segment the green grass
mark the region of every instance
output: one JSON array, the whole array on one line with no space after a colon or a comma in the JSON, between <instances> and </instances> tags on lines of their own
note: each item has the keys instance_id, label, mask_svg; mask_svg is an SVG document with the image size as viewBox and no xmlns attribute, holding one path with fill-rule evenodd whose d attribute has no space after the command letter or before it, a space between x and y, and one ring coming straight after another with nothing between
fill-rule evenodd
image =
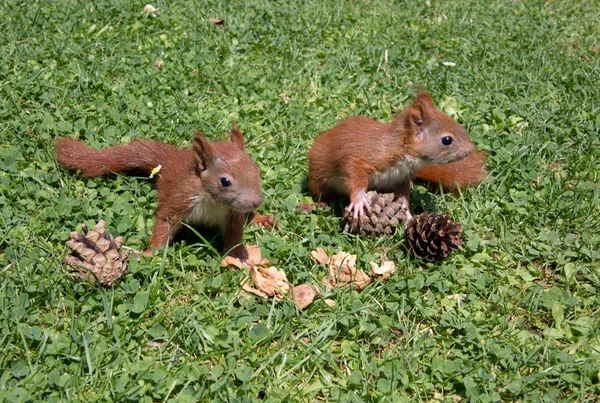
<instances>
[{"instance_id":1,"label":"green grass","mask_svg":"<svg viewBox=\"0 0 600 403\"><path fill-rule=\"evenodd\" d=\"M160 1L155 19L144 12L144 2L98 0L94 2L62 1L0 2L0 395L0 401L426 401L595 401L600 390L600 252L600 4L590 1L432 2L346 1ZM58 136L75 136L96 147L150 137L183 146L189 144L193 128L200 128L210 139L223 138L234 118L246 136L248 150L261 168L266 199L259 212L275 213L282 228L272 233L254 227L246 231L245 242L259 244L265 255L286 272L293 283L319 283L326 271L309 258L316 247L357 253L361 265L379 257L385 246L400 270L387 283L374 283L361 293L337 289L326 295L338 304L331 309L321 299L302 312L290 303L238 298L243 273L220 269L218 253L199 240L176 243L163 257L130 261L130 272L116 288L105 290L72 281L62 263L70 230L105 218L111 233L124 235L128 247L146 248L157 203L151 180L121 176L88 180L59 168L50 143ZM307 152L314 137L345 117L360 114L386 121L408 104L416 87L425 86L442 110L455 111L480 149L489 151L489 178L480 186L455 194L432 193L421 187L412 188L413 209L446 212L462 223L468 242L448 260L428 265L409 257L400 236L368 239L341 233L340 217L330 210L305 215L294 208L298 202L310 200L305 190ZM209 22L208 17L224 18L224 29ZM153 65L159 57L166 63L162 70Z\"/></svg>"}]
</instances>

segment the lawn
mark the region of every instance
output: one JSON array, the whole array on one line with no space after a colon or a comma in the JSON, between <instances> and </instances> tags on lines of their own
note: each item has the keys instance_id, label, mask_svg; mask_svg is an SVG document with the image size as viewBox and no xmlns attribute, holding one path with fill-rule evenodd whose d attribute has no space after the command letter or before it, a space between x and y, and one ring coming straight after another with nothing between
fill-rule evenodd
<instances>
[{"instance_id":1,"label":"lawn","mask_svg":"<svg viewBox=\"0 0 600 403\"><path fill-rule=\"evenodd\" d=\"M144 10L145 2L109 0L90 1L1 1L0 6L0 377L0 402L25 401L482 401L596 401L600 388L600 3L591 1L339 1L156 1L154 14ZM155 258L131 259L127 276L113 289L74 281L63 263L70 231L104 218L111 233L124 236L127 247L146 249L158 201L151 178L116 175L90 180L59 167L52 148L53 138L72 135L97 148L146 137L188 147L195 127L211 139L225 139L234 119L244 134L247 149L261 169L265 201L258 211L276 215L280 229L247 228L244 241L259 245L264 256L284 270L292 284L320 284L326 269L312 261L310 252L318 247L357 254L360 266L381 258L384 248L399 270L386 282L373 282L363 292L336 288L323 296L336 302L332 308L319 297L303 312L290 302L239 296L243 272L220 268L219 237L188 235ZM487 152L489 175L481 185L454 194L413 186L412 210L444 212L463 224L464 246L446 260L428 264L410 256L401 235L367 238L341 232L340 205L306 214L295 207L311 199L306 191L307 153L314 137L347 116L363 115L385 122L409 104L418 87L427 88L436 104L466 127L479 149Z\"/></svg>"}]
</instances>

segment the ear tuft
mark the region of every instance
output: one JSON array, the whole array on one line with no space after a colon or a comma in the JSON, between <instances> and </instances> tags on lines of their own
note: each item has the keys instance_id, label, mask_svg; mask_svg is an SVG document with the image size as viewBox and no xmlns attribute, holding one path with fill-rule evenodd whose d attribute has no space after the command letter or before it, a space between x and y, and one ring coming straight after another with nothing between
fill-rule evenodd
<instances>
[{"instance_id":1,"label":"ear tuft","mask_svg":"<svg viewBox=\"0 0 600 403\"><path fill-rule=\"evenodd\" d=\"M204 136L200 131L196 131L193 141L193 149L199 171L203 171L207 169L209 164L211 164L214 158L214 153L212 145L208 142Z\"/></svg>"},{"instance_id":2,"label":"ear tuft","mask_svg":"<svg viewBox=\"0 0 600 403\"><path fill-rule=\"evenodd\" d=\"M230 142L236 146L241 150L245 149L244 148L244 140L241 132L234 121L232 121L232 127L230 139Z\"/></svg>"}]
</instances>

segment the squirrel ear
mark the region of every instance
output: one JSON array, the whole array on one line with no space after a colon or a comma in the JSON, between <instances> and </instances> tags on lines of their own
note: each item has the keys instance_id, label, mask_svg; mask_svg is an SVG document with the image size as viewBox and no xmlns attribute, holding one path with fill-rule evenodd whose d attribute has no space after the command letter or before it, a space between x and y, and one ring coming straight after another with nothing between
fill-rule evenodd
<instances>
[{"instance_id":1,"label":"squirrel ear","mask_svg":"<svg viewBox=\"0 0 600 403\"><path fill-rule=\"evenodd\" d=\"M197 164L200 171L203 171L207 169L209 164L213 161L214 157L214 151L212 146L206 139L203 134L199 130L195 134L193 141L193 149Z\"/></svg>"},{"instance_id":2,"label":"squirrel ear","mask_svg":"<svg viewBox=\"0 0 600 403\"><path fill-rule=\"evenodd\" d=\"M244 150L244 140L241 132L234 121L232 121L232 127L230 139L230 142L237 146L240 150Z\"/></svg>"},{"instance_id":3,"label":"squirrel ear","mask_svg":"<svg viewBox=\"0 0 600 403\"><path fill-rule=\"evenodd\" d=\"M433 101L430 96L428 92L424 89L420 89L416 95L414 103L420 103L429 108L435 108Z\"/></svg>"},{"instance_id":4,"label":"squirrel ear","mask_svg":"<svg viewBox=\"0 0 600 403\"><path fill-rule=\"evenodd\" d=\"M420 103L414 103L409 110L409 118L412 124L416 125L417 129L417 134L421 134L423 131L423 127L427 120L427 113L425 107Z\"/></svg>"}]
</instances>

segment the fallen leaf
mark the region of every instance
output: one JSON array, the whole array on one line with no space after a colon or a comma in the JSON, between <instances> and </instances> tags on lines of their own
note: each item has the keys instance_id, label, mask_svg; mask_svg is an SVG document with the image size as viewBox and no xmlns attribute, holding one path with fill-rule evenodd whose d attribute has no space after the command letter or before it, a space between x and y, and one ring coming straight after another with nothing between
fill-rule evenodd
<instances>
[{"instance_id":1,"label":"fallen leaf","mask_svg":"<svg viewBox=\"0 0 600 403\"><path fill-rule=\"evenodd\" d=\"M220 263L220 267L233 267L239 270L246 268L247 269L252 265L264 265L269 264L267 260L262 258L260 249L258 245L243 245L246 252L247 259L241 260L235 257L229 255L224 257Z\"/></svg>"},{"instance_id":2,"label":"fallen leaf","mask_svg":"<svg viewBox=\"0 0 600 403\"><path fill-rule=\"evenodd\" d=\"M278 300L282 299L284 295L287 295L291 288L291 286L284 272L272 266L270 267L262 267L252 265L250 268L250 274L252 282L255 286L250 285L248 279L245 279L241 284L244 291L263 297L274 297Z\"/></svg>"},{"instance_id":3,"label":"fallen leaf","mask_svg":"<svg viewBox=\"0 0 600 403\"><path fill-rule=\"evenodd\" d=\"M394 262L390 261L386 261L380 266L374 262L370 262L371 268L370 275L378 279L384 281L389 279L392 274L395 273L395 266Z\"/></svg>"},{"instance_id":4,"label":"fallen leaf","mask_svg":"<svg viewBox=\"0 0 600 403\"><path fill-rule=\"evenodd\" d=\"M268 298L267 294L253 287L250 283L250 279L246 279L239 284L242 286L242 291L247 293L250 294L256 295L263 298Z\"/></svg>"},{"instance_id":5,"label":"fallen leaf","mask_svg":"<svg viewBox=\"0 0 600 403\"><path fill-rule=\"evenodd\" d=\"M238 259L234 257L230 256L225 256L220 263L221 268L222 267L233 267L239 269L237 270L241 270L245 268L245 263Z\"/></svg>"},{"instance_id":6,"label":"fallen leaf","mask_svg":"<svg viewBox=\"0 0 600 403\"><path fill-rule=\"evenodd\" d=\"M291 296L296 304L300 309L304 309L309 306L317 295L317 293L313 287L307 284L301 284L293 288L291 292Z\"/></svg>"},{"instance_id":7,"label":"fallen leaf","mask_svg":"<svg viewBox=\"0 0 600 403\"><path fill-rule=\"evenodd\" d=\"M362 290L371 282L371 278L361 270L356 268L356 255L351 254L341 251L331 257L330 258L321 247L311 253L311 257L318 263L328 266L328 276L323 279L323 284L329 289L340 287L350 286L357 290Z\"/></svg>"},{"instance_id":8,"label":"fallen leaf","mask_svg":"<svg viewBox=\"0 0 600 403\"><path fill-rule=\"evenodd\" d=\"M208 18L209 22L222 27L226 24L224 24L224 20L215 18Z\"/></svg>"},{"instance_id":9,"label":"fallen leaf","mask_svg":"<svg viewBox=\"0 0 600 403\"><path fill-rule=\"evenodd\" d=\"M258 245L245 245L245 247L247 254L249 262L255 265L263 264L267 263L267 261L262 259L262 257L260 249Z\"/></svg>"},{"instance_id":10,"label":"fallen leaf","mask_svg":"<svg viewBox=\"0 0 600 403\"><path fill-rule=\"evenodd\" d=\"M314 251L311 252L311 256L315 262L325 265L329 265L330 260L329 256L325 251L324 249L319 247Z\"/></svg>"}]
</instances>

